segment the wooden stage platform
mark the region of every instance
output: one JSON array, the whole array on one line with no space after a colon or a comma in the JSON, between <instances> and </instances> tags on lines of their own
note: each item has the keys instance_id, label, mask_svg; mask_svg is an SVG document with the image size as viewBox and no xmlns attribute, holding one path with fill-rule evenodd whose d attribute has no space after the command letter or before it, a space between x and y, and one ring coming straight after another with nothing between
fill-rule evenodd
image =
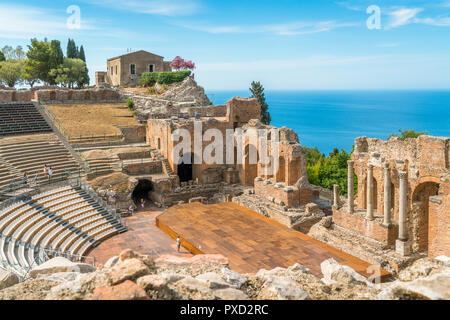
<instances>
[{"instance_id":1,"label":"wooden stage platform","mask_svg":"<svg viewBox=\"0 0 450 320\"><path fill-rule=\"evenodd\" d=\"M271 270L276 267L288 267L298 263L310 269L312 273L318 277L323 277L320 266L322 261L332 258L342 264L350 267L367 278L373 275L366 273L370 264L355 257L285 226L239 205L232 203L226 203L210 205L204 205L200 203L191 203L174 206L156 218L156 223L159 228L174 239L179 235L185 248L194 254L209 254L218 253L223 255L229 259L230 267L241 273L255 273L261 269ZM382 269L381 274L382 281L391 275L386 271Z\"/></svg>"}]
</instances>

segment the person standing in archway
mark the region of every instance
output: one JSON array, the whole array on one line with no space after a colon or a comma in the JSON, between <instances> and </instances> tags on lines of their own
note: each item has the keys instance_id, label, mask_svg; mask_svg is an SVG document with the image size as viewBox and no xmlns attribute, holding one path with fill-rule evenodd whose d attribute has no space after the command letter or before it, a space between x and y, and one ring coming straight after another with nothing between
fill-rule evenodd
<instances>
[{"instance_id":1,"label":"person standing in archway","mask_svg":"<svg viewBox=\"0 0 450 320\"><path fill-rule=\"evenodd\" d=\"M145 201L142 197L141 200L141 208L143 208L144 210L145 206Z\"/></svg>"}]
</instances>

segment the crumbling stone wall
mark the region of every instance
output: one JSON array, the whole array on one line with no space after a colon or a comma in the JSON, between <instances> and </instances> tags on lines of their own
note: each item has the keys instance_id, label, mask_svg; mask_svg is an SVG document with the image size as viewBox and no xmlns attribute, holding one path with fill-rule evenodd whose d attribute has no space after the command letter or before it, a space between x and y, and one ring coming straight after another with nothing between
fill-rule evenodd
<instances>
[{"instance_id":1,"label":"crumbling stone wall","mask_svg":"<svg viewBox=\"0 0 450 320\"><path fill-rule=\"evenodd\" d=\"M416 139L407 139L403 141L397 138L392 138L388 141L363 137L355 139L355 150L351 157L354 162L355 173L358 178L358 190L356 198L356 209L354 214L348 214L348 203L333 211L333 220L337 225L359 233L367 237L393 245L398 234L399 226L400 172L406 172L407 186L406 196L407 202L406 226L408 243L413 252L424 252L428 250L430 256L438 252L450 254L444 237L449 235L437 226L438 221L449 229L450 221L449 217L438 213L438 208L445 207L445 201L441 204L434 197L438 194L445 199L450 192L445 185L445 180L449 173L450 167L449 159L450 145L450 138L444 137L421 136ZM385 166L389 167L391 174L391 201L388 205L390 212L391 225L387 226L383 225L385 194L384 196L385 174ZM367 219L365 212L367 208L367 178L369 166L373 169L373 198L374 220ZM428 199L435 199L434 203Z\"/></svg>"},{"instance_id":2,"label":"crumbling stone wall","mask_svg":"<svg viewBox=\"0 0 450 320\"><path fill-rule=\"evenodd\" d=\"M55 87L38 87L28 90L6 90L4 89L0 90L0 103L21 102L29 102L33 100L38 100L47 103L71 102L94 101L118 101L122 99L119 92L113 89L103 88L74 89L70 89Z\"/></svg>"}]
</instances>

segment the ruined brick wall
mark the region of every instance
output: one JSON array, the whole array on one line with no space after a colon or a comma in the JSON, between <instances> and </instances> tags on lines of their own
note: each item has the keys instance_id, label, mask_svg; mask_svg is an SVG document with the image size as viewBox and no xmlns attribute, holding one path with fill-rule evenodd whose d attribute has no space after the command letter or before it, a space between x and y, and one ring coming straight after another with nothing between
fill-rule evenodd
<instances>
[{"instance_id":1,"label":"ruined brick wall","mask_svg":"<svg viewBox=\"0 0 450 320\"><path fill-rule=\"evenodd\" d=\"M120 127L121 132L124 138L125 142L130 143L141 143L145 142L146 139L147 129L145 125L136 125L138 126L126 127Z\"/></svg>"},{"instance_id":2,"label":"ruined brick wall","mask_svg":"<svg viewBox=\"0 0 450 320\"><path fill-rule=\"evenodd\" d=\"M0 103L21 102L29 102L34 99L48 103L70 102L73 101L79 102L86 101L121 101L121 97L119 93L112 89L103 88L75 89L68 89L51 87L48 89L44 86L43 89L39 88L35 88L28 90L0 90Z\"/></svg>"},{"instance_id":3,"label":"ruined brick wall","mask_svg":"<svg viewBox=\"0 0 450 320\"><path fill-rule=\"evenodd\" d=\"M398 235L398 227L391 227L389 228L382 225L379 221L375 220L371 221L366 219L363 214L351 214L347 213L345 207L340 209L333 209L333 222L337 225L346 229L351 230L360 234L364 236L378 241L384 243L387 247L393 245Z\"/></svg>"},{"instance_id":4,"label":"ruined brick wall","mask_svg":"<svg viewBox=\"0 0 450 320\"><path fill-rule=\"evenodd\" d=\"M256 99L252 98L243 98L235 97L228 101L226 105L227 109L227 113L226 118L231 122L242 123L246 123L252 119L261 119L261 107Z\"/></svg>"},{"instance_id":5,"label":"ruined brick wall","mask_svg":"<svg viewBox=\"0 0 450 320\"><path fill-rule=\"evenodd\" d=\"M441 255L450 256L450 181L444 181L441 186L440 195L436 196L430 197L429 208L428 235L428 256L431 258L436 257Z\"/></svg>"},{"instance_id":6,"label":"ruined brick wall","mask_svg":"<svg viewBox=\"0 0 450 320\"><path fill-rule=\"evenodd\" d=\"M280 184L273 184L268 180L259 179L257 178L254 182L255 194L264 197L272 197L277 200L290 207L296 207L300 205L300 193L298 189L284 187L284 185ZM305 204L310 202L302 202Z\"/></svg>"},{"instance_id":7,"label":"ruined brick wall","mask_svg":"<svg viewBox=\"0 0 450 320\"><path fill-rule=\"evenodd\" d=\"M436 228L432 226L432 210L438 210L438 206L434 203L429 202L429 199L437 195L438 191L444 197L450 194L448 190L443 190L443 177L449 174L450 165L449 161L450 143L450 138L442 137L420 136L419 138L402 141L397 138L393 138L388 141L364 137L355 139L355 150L351 157L355 162L355 173L358 179L358 191L356 199L356 211L363 213L367 207L367 174L369 165L373 166L373 204L376 221L381 224L384 211L384 165L388 165L391 171L391 217L394 229L398 229L399 189L399 172L403 171L407 172L407 221L408 239L411 244L413 252L425 252L433 240L435 249L438 243L445 242L442 232L436 232L432 241L429 233ZM378 238L377 232L373 232L354 221L350 222L337 216L337 224L355 231L369 237ZM450 220L447 216L443 216L441 222L449 228Z\"/></svg>"},{"instance_id":8,"label":"ruined brick wall","mask_svg":"<svg viewBox=\"0 0 450 320\"><path fill-rule=\"evenodd\" d=\"M93 89L82 89L78 90L62 89L53 89L39 90L35 91L34 95L34 99L48 103L51 102L90 101L120 101L121 97L119 93L115 90L107 88L95 88Z\"/></svg>"},{"instance_id":9,"label":"ruined brick wall","mask_svg":"<svg viewBox=\"0 0 450 320\"><path fill-rule=\"evenodd\" d=\"M0 103L21 102L30 102L32 99L34 95L33 91L27 90L0 90Z\"/></svg>"},{"instance_id":10,"label":"ruined brick wall","mask_svg":"<svg viewBox=\"0 0 450 320\"><path fill-rule=\"evenodd\" d=\"M124 164L124 171L131 175L146 174L155 174L162 173L162 165L161 161L154 161L156 162L152 162L138 163L140 162Z\"/></svg>"}]
</instances>

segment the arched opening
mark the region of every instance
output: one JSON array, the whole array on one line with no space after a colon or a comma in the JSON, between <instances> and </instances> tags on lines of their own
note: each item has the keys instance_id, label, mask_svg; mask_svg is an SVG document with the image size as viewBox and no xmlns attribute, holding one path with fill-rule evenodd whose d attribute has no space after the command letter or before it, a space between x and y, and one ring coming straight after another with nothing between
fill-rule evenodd
<instances>
[{"instance_id":1,"label":"arched opening","mask_svg":"<svg viewBox=\"0 0 450 320\"><path fill-rule=\"evenodd\" d=\"M141 179L143 180L139 180L138 184L135 188L132 193L132 198L135 204L138 205L140 204L142 199L144 199L147 203L150 199L149 193L153 190L153 186L152 182L146 179Z\"/></svg>"},{"instance_id":2,"label":"arched opening","mask_svg":"<svg viewBox=\"0 0 450 320\"><path fill-rule=\"evenodd\" d=\"M192 180L193 178L193 164L192 166L193 160L193 155L191 154L186 155L188 156L184 155L181 159L181 163L177 165L177 171L180 182L187 182ZM183 159L191 159L190 161L186 161ZM186 162L191 162L189 163L184 163Z\"/></svg>"},{"instance_id":3,"label":"arched opening","mask_svg":"<svg viewBox=\"0 0 450 320\"><path fill-rule=\"evenodd\" d=\"M411 220L412 222L410 228L412 229L411 233L413 236L413 250L417 252L428 251L428 233L429 211L429 197L433 196L438 195L439 188L439 184L432 182L425 182L418 185L415 189L412 196L412 205Z\"/></svg>"}]
</instances>

